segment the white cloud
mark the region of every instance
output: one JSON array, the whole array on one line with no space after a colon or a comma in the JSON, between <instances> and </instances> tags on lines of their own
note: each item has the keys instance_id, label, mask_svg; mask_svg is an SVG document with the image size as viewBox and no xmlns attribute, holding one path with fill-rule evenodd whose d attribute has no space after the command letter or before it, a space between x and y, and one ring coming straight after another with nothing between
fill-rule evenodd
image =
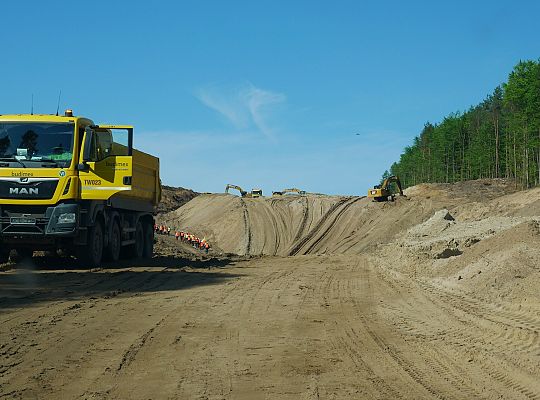
<instances>
[{"instance_id":1,"label":"white cloud","mask_svg":"<svg viewBox=\"0 0 540 400\"><path fill-rule=\"evenodd\" d=\"M248 125L248 116L239 98L231 98L231 96L226 96L213 89L206 88L197 90L195 95L204 105L216 111L228 120L237 128L246 128Z\"/></svg>"},{"instance_id":2,"label":"white cloud","mask_svg":"<svg viewBox=\"0 0 540 400\"><path fill-rule=\"evenodd\" d=\"M250 84L229 90L216 87L209 87L201 88L195 92L195 96L206 106L212 109L222 115L238 129L254 128L268 138L274 140L274 132L270 118L270 113L272 106L285 102L286 98L285 94L262 89Z\"/></svg>"},{"instance_id":3,"label":"white cloud","mask_svg":"<svg viewBox=\"0 0 540 400\"><path fill-rule=\"evenodd\" d=\"M161 156L187 152L188 151L201 151L212 148L221 148L224 146L236 146L254 141L253 135L245 132L230 132L192 131L143 131L138 133L133 147L146 149L145 151Z\"/></svg>"}]
</instances>

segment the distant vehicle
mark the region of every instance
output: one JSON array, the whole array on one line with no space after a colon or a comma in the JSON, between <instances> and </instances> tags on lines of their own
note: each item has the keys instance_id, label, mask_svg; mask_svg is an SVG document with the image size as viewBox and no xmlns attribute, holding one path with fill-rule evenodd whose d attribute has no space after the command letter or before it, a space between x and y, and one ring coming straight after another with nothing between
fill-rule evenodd
<instances>
[{"instance_id":1,"label":"distant vehicle","mask_svg":"<svg viewBox=\"0 0 540 400\"><path fill-rule=\"evenodd\" d=\"M229 193L229 189L234 189L239 191L242 198L258 198L263 196L263 192L262 189L252 189L251 193L244 190L240 187L241 186L231 184L227 184L225 189L225 193Z\"/></svg>"},{"instance_id":2,"label":"distant vehicle","mask_svg":"<svg viewBox=\"0 0 540 400\"><path fill-rule=\"evenodd\" d=\"M296 193L299 195L304 196L307 194L306 191L298 189L299 188L290 188L288 189L284 189L281 191L276 191L272 193L274 197L275 196L281 196L286 194L287 193Z\"/></svg>"},{"instance_id":3,"label":"distant vehicle","mask_svg":"<svg viewBox=\"0 0 540 400\"><path fill-rule=\"evenodd\" d=\"M248 193L241 188L240 186L231 184L227 184L225 189L225 193L229 193L229 189L234 189L239 191L241 196L242 197L246 197Z\"/></svg>"},{"instance_id":4,"label":"distant vehicle","mask_svg":"<svg viewBox=\"0 0 540 400\"><path fill-rule=\"evenodd\" d=\"M154 213L161 198L161 185L159 177L159 158L133 149L133 127L126 125L96 125L91 119L73 115L72 110L66 110L65 115L0 115L0 262L7 262L11 250L28 255L40 250L62 250L72 254L89 267L97 267L105 256L111 261L118 261L122 249L129 258L150 258L153 252Z\"/></svg>"},{"instance_id":5,"label":"distant vehicle","mask_svg":"<svg viewBox=\"0 0 540 400\"><path fill-rule=\"evenodd\" d=\"M385 179L381 185L377 185L373 188L368 191L368 197L373 199L373 201L394 201L396 193L392 189L392 183L395 183L401 196L404 196L401 183L398 176L390 176Z\"/></svg>"},{"instance_id":6,"label":"distant vehicle","mask_svg":"<svg viewBox=\"0 0 540 400\"><path fill-rule=\"evenodd\" d=\"M254 188L251 192L251 196L252 198L256 198L263 197L263 193L262 189Z\"/></svg>"}]
</instances>

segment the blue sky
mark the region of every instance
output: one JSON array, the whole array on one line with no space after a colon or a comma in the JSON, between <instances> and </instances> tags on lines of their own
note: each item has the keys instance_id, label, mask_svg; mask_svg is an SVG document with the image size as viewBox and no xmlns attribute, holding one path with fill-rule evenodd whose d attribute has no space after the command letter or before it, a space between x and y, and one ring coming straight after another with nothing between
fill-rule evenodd
<instances>
[{"instance_id":1,"label":"blue sky","mask_svg":"<svg viewBox=\"0 0 540 400\"><path fill-rule=\"evenodd\" d=\"M0 61L2 84L0 107L1 114L29 112L33 93L35 113L54 113L58 94L62 90L61 109L69 107L99 123L130 123L136 126L136 147L161 157L163 183L212 192L222 191L228 182L245 188L262 187L266 193L295 185L308 191L335 194L364 194L400 154L427 121L438 122L448 113L475 105L504 80L518 60L540 58L538 22L540 3L529 1L454 1L450 2L418 1L266 1L92 2L23 1L3 2L0 33L4 47Z\"/></svg>"}]
</instances>

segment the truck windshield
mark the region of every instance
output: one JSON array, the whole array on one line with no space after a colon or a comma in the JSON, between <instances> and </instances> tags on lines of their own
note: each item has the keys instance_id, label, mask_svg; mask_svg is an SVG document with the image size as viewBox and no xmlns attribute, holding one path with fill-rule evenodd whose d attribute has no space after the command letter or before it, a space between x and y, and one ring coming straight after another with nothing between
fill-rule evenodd
<instances>
[{"instance_id":1,"label":"truck windshield","mask_svg":"<svg viewBox=\"0 0 540 400\"><path fill-rule=\"evenodd\" d=\"M14 160L14 165L10 167L30 167L32 168L49 166L67 167L71 164L73 148L74 124L68 123L0 123L0 161L5 161Z\"/></svg>"}]
</instances>

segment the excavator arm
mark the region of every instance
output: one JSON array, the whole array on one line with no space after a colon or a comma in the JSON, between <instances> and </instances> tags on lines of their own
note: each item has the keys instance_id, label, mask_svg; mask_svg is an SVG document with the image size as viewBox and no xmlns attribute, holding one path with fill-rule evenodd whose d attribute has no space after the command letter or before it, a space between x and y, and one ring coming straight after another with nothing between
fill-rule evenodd
<instances>
[{"instance_id":1,"label":"excavator arm","mask_svg":"<svg viewBox=\"0 0 540 400\"><path fill-rule=\"evenodd\" d=\"M404 195L402 187L400 180L398 176L390 176L385 179L381 185L377 185L372 189L368 190L368 197L372 198L375 201L383 201L392 200L393 202L394 197L394 193L392 193L390 185L395 182L401 196L405 196Z\"/></svg>"},{"instance_id":2,"label":"excavator arm","mask_svg":"<svg viewBox=\"0 0 540 400\"><path fill-rule=\"evenodd\" d=\"M391 183L396 183L396 185L398 189L401 196L403 196L403 192L402 187L400 180L398 176L391 176L387 178L386 178L383 183L381 187L381 188L385 190L389 190L389 187Z\"/></svg>"},{"instance_id":3,"label":"excavator arm","mask_svg":"<svg viewBox=\"0 0 540 400\"><path fill-rule=\"evenodd\" d=\"M225 193L229 193L229 189L235 189L239 191L241 196L244 197L247 195L247 192L243 190L240 186L229 184L226 185Z\"/></svg>"},{"instance_id":4,"label":"excavator arm","mask_svg":"<svg viewBox=\"0 0 540 400\"><path fill-rule=\"evenodd\" d=\"M399 192L401 196L405 196L404 195L401 183L398 177L397 176L395 181L398 188Z\"/></svg>"}]
</instances>

